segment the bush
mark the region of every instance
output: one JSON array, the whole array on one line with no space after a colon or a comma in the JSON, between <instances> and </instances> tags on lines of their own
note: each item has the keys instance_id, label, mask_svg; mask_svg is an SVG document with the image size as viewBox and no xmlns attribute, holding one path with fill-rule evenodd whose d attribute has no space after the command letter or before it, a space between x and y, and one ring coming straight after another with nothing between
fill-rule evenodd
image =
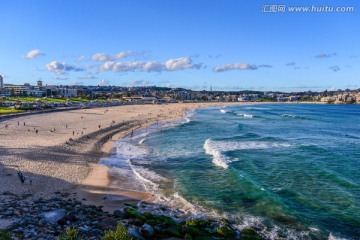
<instances>
[{"instance_id":1,"label":"bush","mask_svg":"<svg viewBox=\"0 0 360 240\"><path fill-rule=\"evenodd\" d=\"M128 233L126 228L120 225L118 225L115 231L110 230L110 231L105 232L105 234L102 240L131 240L133 239L129 233Z\"/></svg>"},{"instance_id":2,"label":"bush","mask_svg":"<svg viewBox=\"0 0 360 240\"><path fill-rule=\"evenodd\" d=\"M59 236L59 240L78 240L80 239L78 234L78 230L74 227L70 228L68 228L65 233Z\"/></svg>"},{"instance_id":3,"label":"bush","mask_svg":"<svg viewBox=\"0 0 360 240\"><path fill-rule=\"evenodd\" d=\"M0 230L0 240L12 240L11 235L10 237L10 233L4 230Z\"/></svg>"}]
</instances>

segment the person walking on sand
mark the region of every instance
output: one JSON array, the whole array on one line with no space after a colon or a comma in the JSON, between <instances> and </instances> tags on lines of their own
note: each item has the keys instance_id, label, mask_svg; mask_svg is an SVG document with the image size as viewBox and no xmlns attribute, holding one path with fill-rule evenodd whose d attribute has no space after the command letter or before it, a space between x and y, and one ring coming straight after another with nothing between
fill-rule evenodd
<instances>
[{"instance_id":1,"label":"person walking on sand","mask_svg":"<svg viewBox=\"0 0 360 240\"><path fill-rule=\"evenodd\" d=\"M25 126L26 125L24 121L23 125Z\"/></svg>"},{"instance_id":2,"label":"person walking on sand","mask_svg":"<svg viewBox=\"0 0 360 240\"><path fill-rule=\"evenodd\" d=\"M75 135L75 131L73 131L73 137Z\"/></svg>"}]
</instances>

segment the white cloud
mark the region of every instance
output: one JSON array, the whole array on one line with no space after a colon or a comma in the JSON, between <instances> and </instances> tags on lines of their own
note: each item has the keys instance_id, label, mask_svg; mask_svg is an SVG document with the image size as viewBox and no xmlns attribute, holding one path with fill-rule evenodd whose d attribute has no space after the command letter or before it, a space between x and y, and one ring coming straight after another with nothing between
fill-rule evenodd
<instances>
[{"instance_id":1,"label":"white cloud","mask_svg":"<svg viewBox=\"0 0 360 240\"><path fill-rule=\"evenodd\" d=\"M64 63L62 63L55 61L50 62L50 63L45 65L47 70L50 71L52 71L58 74L62 74L69 71L76 71L74 72L84 71L84 69L83 68L79 68L75 66Z\"/></svg>"},{"instance_id":2,"label":"white cloud","mask_svg":"<svg viewBox=\"0 0 360 240\"><path fill-rule=\"evenodd\" d=\"M30 51L23 57L26 59L33 59L39 56L46 55L42 53L41 53L39 49L35 49Z\"/></svg>"},{"instance_id":3,"label":"white cloud","mask_svg":"<svg viewBox=\"0 0 360 240\"><path fill-rule=\"evenodd\" d=\"M235 63L233 64L229 64L218 66L214 68L213 69L214 72L219 72L233 70L257 70L257 66L256 65L246 64Z\"/></svg>"},{"instance_id":4,"label":"white cloud","mask_svg":"<svg viewBox=\"0 0 360 240\"><path fill-rule=\"evenodd\" d=\"M108 84L110 82L104 79L101 79L97 84L97 85L102 86L104 86Z\"/></svg>"},{"instance_id":5,"label":"white cloud","mask_svg":"<svg viewBox=\"0 0 360 240\"><path fill-rule=\"evenodd\" d=\"M199 69L203 64L193 64L191 59L188 57L181 57L183 58L171 59L164 63L158 62L119 62L109 61L105 62L101 67L100 65L100 71L126 72L133 71L151 72L174 71L188 69Z\"/></svg>"},{"instance_id":6,"label":"white cloud","mask_svg":"<svg viewBox=\"0 0 360 240\"><path fill-rule=\"evenodd\" d=\"M124 52L120 52L112 56L113 55L109 55L102 53L98 53L92 56L91 59L91 60L96 61L103 61L101 62L109 61L113 61L124 58L134 55L135 53L131 51L125 51L127 52L122 51Z\"/></svg>"},{"instance_id":7,"label":"white cloud","mask_svg":"<svg viewBox=\"0 0 360 240\"><path fill-rule=\"evenodd\" d=\"M174 71L187 69L196 68L200 68L201 66L201 64L193 64L191 59L188 57L180 57L182 58L171 59L165 62L165 66L166 70L170 71Z\"/></svg>"},{"instance_id":8,"label":"white cloud","mask_svg":"<svg viewBox=\"0 0 360 240\"><path fill-rule=\"evenodd\" d=\"M266 64L259 65L249 64L235 63L233 64L228 64L215 67L213 69L214 72L220 72L232 70L256 70L259 68L271 68L274 66Z\"/></svg>"}]
</instances>

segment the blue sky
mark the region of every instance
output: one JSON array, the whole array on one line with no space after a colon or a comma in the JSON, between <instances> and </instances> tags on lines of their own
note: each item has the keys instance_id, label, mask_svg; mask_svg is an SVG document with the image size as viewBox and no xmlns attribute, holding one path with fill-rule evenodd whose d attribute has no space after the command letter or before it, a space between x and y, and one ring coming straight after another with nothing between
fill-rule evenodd
<instances>
[{"instance_id":1,"label":"blue sky","mask_svg":"<svg viewBox=\"0 0 360 240\"><path fill-rule=\"evenodd\" d=\"M26 82L33 84L41 78L45 84L122 85L126 86L143 85L151 85L189 88L196 90L209 89L211 85L214 90L270 90L291 91L360 88L360 4L356 1L324 0L320 1L276 0L195 0L133 0L129 1L91 0L0 0L0 74L5 76L5 83L22 84ZM289 12L288 6L313 6L354 6L354 12ZM263 7L277 4L286 5L286 12L262 12Z\"/></svg>"}]
</instances>

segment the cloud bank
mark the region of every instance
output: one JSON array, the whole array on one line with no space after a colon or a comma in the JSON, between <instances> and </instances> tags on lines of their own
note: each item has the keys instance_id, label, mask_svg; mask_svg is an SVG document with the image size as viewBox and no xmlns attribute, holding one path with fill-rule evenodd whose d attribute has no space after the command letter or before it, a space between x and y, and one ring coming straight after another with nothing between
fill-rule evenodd
<instances>
[{"instance_id":1,"label":"cloud bank","mask_svg":"<svg viewBox=\"0 0 360 240\"><path fill-rule=\"evenodd\" d=\"M192 63L192 60L188 57L182 57L180 58L170 59L164 63L152 61L153 62L120 62L108 61L104 63L104 64L100 66L100 71L124 72L134 71L151 72L174 71L189 69L198 69L202 67L202 64L196 64Z\"/></svg>"},{"instance_id":2,"label":"cloud bank","mask_svg":"<svg viewBox=\"0 0 360 240\"><path fill-rule=\"evenodd\" d=\"M135 55L135 52L131 51L124 51L114 55L109 55L102 53L98 53L92 56L91 59L91 60L95 61L99 61L103 62L108 61L113 61L124 58Z\"/></svg>"},{"instance_id":3,"label":"cloud bank","mask_svg":"<svg viewBox=\"0 0 360 240\"><path fill-rule=\"evenodd\" d=\"M72 71L76 72L83 71L85 70L83 68L79 68L73 65L65 64L67 63L62 63L55 61L50 62L50 63L45 65L46 69L49 71L55 72L57 74L62 74L66 72Z\"/></svg>"},{"instance_id":4,"label":"cloud bank","mask_svg":"<svg viewBox=\"0 0 360 240\"><path fill-rule=\"evenodd\" d=\"M260 68L272 68L272 65L264 64L260 65L248 64L236 63L232 63L234 64L228 64L215 67L213 69L214 72L220 72L232 70L257 70Z\"/></svg>"}]
</instances>

